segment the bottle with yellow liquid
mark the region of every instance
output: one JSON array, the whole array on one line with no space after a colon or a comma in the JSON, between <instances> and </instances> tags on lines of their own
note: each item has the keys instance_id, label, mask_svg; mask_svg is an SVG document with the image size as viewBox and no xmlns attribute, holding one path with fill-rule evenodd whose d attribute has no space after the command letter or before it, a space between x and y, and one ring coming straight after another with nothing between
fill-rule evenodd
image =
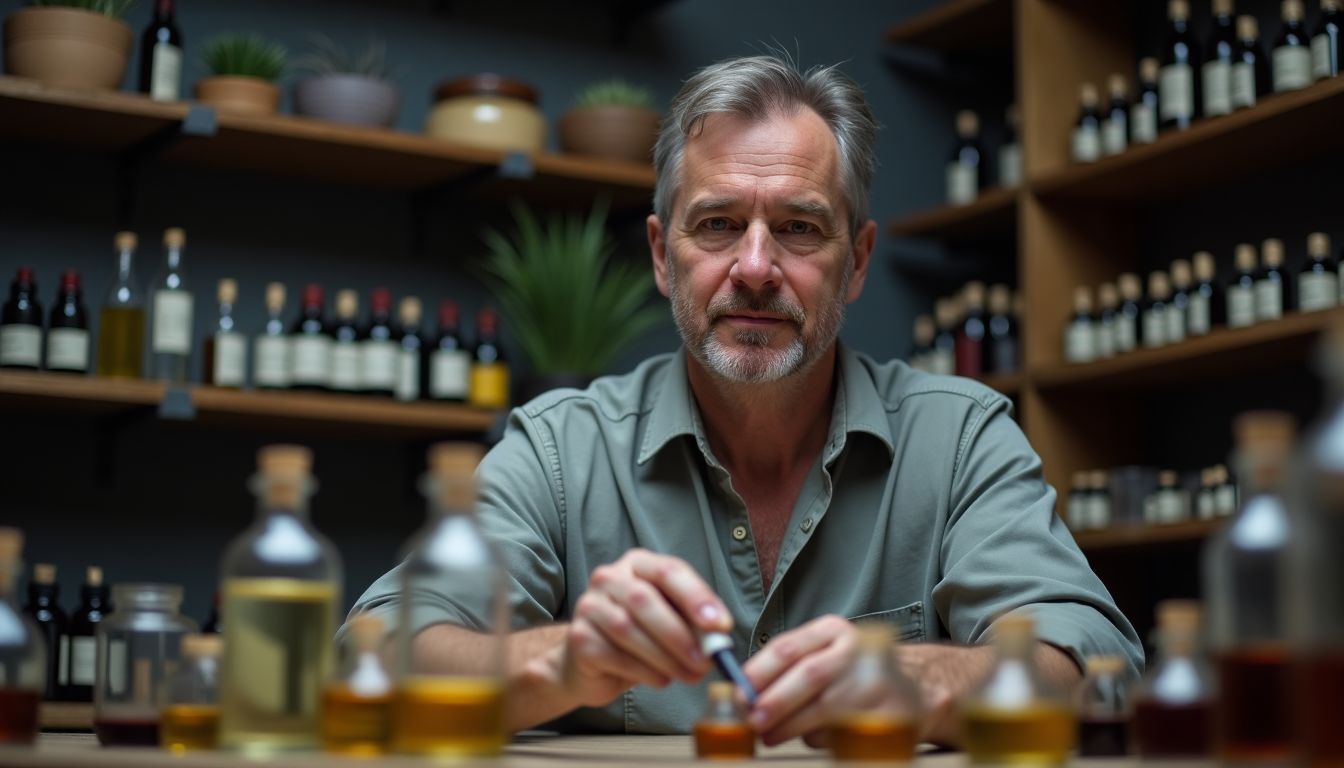
<instances>
[{"instance_id":1,"label":"bottle with yellow liquid","mask_svg":"<svg viewBox=\"0 0 1344 768\"><path fill-rule=\"evenodd\" d=\"M329 752L355 756L372 756L382 754L388 750L393 682L379 655L385 630L382 619L370 614L360 614L350 621L348 638L353 646L348 657L347 667L336 681L326 687L322 699L322 736L324 749Z\"/></svg>"},{"instance_id":2,"label":"bottle with yellow liquid","mask_svg":"<svg viewBox=\"0 0 1344 768\"><path fill-rule=\"evenodd\" d=\"M1074 745L1076 736L1074 715L1066 699L1050 689L1037 675L1033 659L1036 647L1034 619L1020 614L1009 614L999 619L993 626L998 661L985 683L964 705L962 711L963 744L973 764L1064 765Z\"/></svg>"},{"instance_id":3,"label":"bottle with yellow liquid","mask_svg":"<svg viewBox=\"0 0 1344 768\"><path fill-rule=\"evenodd\" d=\"M340 597L341 565L336 549L308 521L308 501L317 486L311 476L312 455L308 449L291 445L264 446L258 454L259 471L251 483L259 502L255 523L231 543L223 558L221 571L224 650L221 676L220 747L258 756L319 746L321 688L333 674L335 624Z\"/></svg>"},{"instance_id":4,"label":"bottle with yellow liquid","mask_svg":"<svg viewBox=\"0 0 1344 768\"><path fill-rule=\"evenodd\" d=\"M714 681L708 685L705 711L694 725L693 734L697 758L720 760L752 759L755 754L756 732L748 722L743 708L736 699L736 685L726 681Z\"/></svg>"},{"instance_id":5,"label":"bottle with yellow liquid","mask_svg":"<svg viewBox=\"0 0 1344 768\"><path fill-rule=\"evenodd\" d=\"M210 750L217 747L219 712L217 695L219 663L222 650L222 640L219 635L207 634L184 635L181 642L182 661L166 682L159 731L160 742L163 747L177 753L196 750Z\"/></svg>"},{"instance_id":6,"label":"bottle with yellow liquid","mask_svg":"<svg viewBox=\"0 0 1344 768\"><path fill-rule=\"evenodd\" d=\"M114 246L118 254L118 269L117 276L107 293L99 314L99 330L96 369L99 376L135 379L143 376L144 364L145 317L143 288L139 283L133 271L133 260L138 241L134 232L125 231L116 233Z\"/></svg>"},{"instance_id":7,"label":"bottle with yellow liquid","mask_svg":"<svg viewBox=\"0 0 1344 768\"><path fill-rule=\"evenodd\" d=\"M831 725L831 752L835 761L890 762L912 762L919 739L921 704L918 688L897 668L895 658L896 634L890 625L869 623L858 626L857 653L842 679L833 687L840 697L839 707Z\"/></svg>"},{"instance_id":8,"label":"bottle with yellow liquid","mask_svg":"<svg viewBox=\"0 0 1344 768\"><path fill-rule=\"evenodd\" d=\"M447 443L431 447L424 489L431 510L426 526L413 538L401 569L403 607L396 648L398 676L392 714L392 742L394 751L444 758L498 755L507 737L504 710L505 672L505 635L510 625L506 575L500 559L482 533L475 516L475 468L482 456L482 449L475 444ZM425 600L425 595L446 596L458 614L456 624L463 629L492 636L479 669L460 673L418 666L413 651L415 635L426 627L415 606Z\"/></svg>"}]
</instances>

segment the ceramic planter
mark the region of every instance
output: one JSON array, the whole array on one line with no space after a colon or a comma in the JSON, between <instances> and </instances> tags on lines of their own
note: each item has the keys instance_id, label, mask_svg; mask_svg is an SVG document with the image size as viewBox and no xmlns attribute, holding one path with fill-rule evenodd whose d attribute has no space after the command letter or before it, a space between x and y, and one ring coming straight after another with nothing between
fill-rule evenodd
<instances>
[{"instance_id":1,"label":"ceramic planter","mask_svg":"<svg viewBox=\"0 0 1344 768\"><path fill-rule=\"evenodd\" d=\"M280 89L272 83L255 77L237 76L211 76L198 81L195 86L196 99L221 111L233 114L258 116L273 115L278 111L280 99Z\"/></svg>"},{"instance_id":2,"label":"ceramic planter","mask_svg":"<svg viewBox=\"0 0 1344 768\"><path fill-rule=\"evenodd\" d=\"M544 148L546 133L545 119L537 106L538 96L536 89L524 82L490 73L482 73L441 83L435 90L435 104L426 120L426 133L433 137L459 144L506 151L540 152Z\"/></svg>"},{"instance_id":3,"label":"ceramic planter","mask_svg":"<svg viewBox=\"0 0 1344 768\"><path fill-rule=\"evenodd\" d=\"M660 116L651 109L619 106L596 106L572 109L561 117L559 124L560 141L563 151L577 154L647 164L652 163L652 151L658 132Z\"/></svg>"},{"instance_id":4,"label":"ceramic planter","mask_svg":"<svg viewBox=\"0 0 1344 768\"><path fill-rule=\"evenodd\" d=\"M400 101L398 89L390 82L364 75L348 74L329 74L305 78L296 85L294 92L295 113L331 122L378 127L391 127L395 121Z\"/></svg>"},{"instance_id":5,"label":"ceramic planter","mask_svg":"<svg viewBox=\"0 0 1344 768\"><path fill-rule=\"evenodd\" d=\"M133 37L131 28L123 21L90 11L58 7L23 7L9 15L4 24L5 72L10 74L37 79L47 85L86 89L117 89L123 80L129 59Z\"/></svg>"}]
</instances>

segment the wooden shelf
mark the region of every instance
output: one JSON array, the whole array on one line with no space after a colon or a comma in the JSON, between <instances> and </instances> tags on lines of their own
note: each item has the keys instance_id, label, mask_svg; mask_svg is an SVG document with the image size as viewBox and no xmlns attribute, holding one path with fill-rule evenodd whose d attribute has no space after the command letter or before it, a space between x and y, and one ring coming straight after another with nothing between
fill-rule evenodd
<instances>
[{"instance_id":1,"label":"wooden shelf","mask_svg":"<svg viewBox=\"0 0 1344 768\"><path fill-rule=\"evenodd\" d=\"M1338 127L1344 119L1344 77L1325 80L1298 91L1273 95L1257 106L1199 122L1186 131L1165 133L1153 144L1132 147L1123 153L1091 164L1077 164L1030 181L1031 189L1042 198L1099 200L1138 203L1172 198L1193 190L1209 188L1230 179L1245 178L1260 170L1282 167L1336 149L1340 144Z\"/></svg>"},{"instance_id":2,"label":"wooden shelf","mask_svg":"<svg viewBox=\"0 0 1344 768\"><path fill-rule=\"evenodd\" d=\"M1293 314L1278 320L1238 329L1216 328L1208 335L1153 349L1140 349L1111 358L1084 364L1063 364L1031 372L1030 379L1040 390L1063 390L1160 389L1203 381L1226 373L1245 371L1250 364L1263 370L1281 362L1304 367L1309 348L1319 334L1332 324L1344 319L1344 308L1325 311Z\"/></svg>"},{"instance_id":3,"label":"wooden shelf","mask_svg":"<svg viewBox=\"0 0 1344 768\"><path fill-rule=\"evenodd\" d=\"M430 190L457 182L478 184L472 193L490 196L519 196L538 201L569 203L603 193L611 196L614 209L649 210L655 174L651 166L552 154L525 155L530 177L505 179L494 173L509 158L502 152L456 145L419 134L335 124L291 115L251 117L217 113L214 136L181 135L162 149L161 160L170 164L252 171L315 181L411 191ZM176 136L192 105L188 102L158 103L138 94L49 88L26 78L0 75L0 140L82 149L125 155L150 145L157 137Z\"/></svg>"},{"instance_id":4,"label":"wooden shelf","mask_svg":"<svg viewBox=\"0 0 1344 768\"><path fill-rule=\"evenodd\" d=\"M997 187L986 190L972 203L958 206L946 205L917 212L895 220L889 225L888 230L892 235L904 237L936 238L951 243L965 243L995 241L1013 241L1016 233L1018 198L1018 189Z\"/></svg>"},{"instance_id":5,"label":"wooden shelf","mask_svg":"<svg viewBox=\"0 0 1344 768\"><path fill-rule=\"evenodd\" d=\"M989 387L1009 397L1016 397L1020 394L1024 380L1023 374L1019 372L989 375L976 379Z\"/></svg>"},{"instance_id":6,"label":"wooden shelf","mask_svg":"<svg viewBox=\"0 0 1344 768\"><path fill-rule=\"evenodd\" d=\"M885 36L886 43L924 48L948 52L969 52L1007 55L1012 50L1012 0L946 0L932 8L890 27Z\"/></svg>"},{"instance_id":7,"label":"wooden shelf","mask_svg":"<svg viewBox=\"0 0 1344 768\"><path fill-rule=\"evenodd\" d=\"M80 702L59 702L45 701L40 704L39 715L40 729L50 731L91 731L93 726L93 704Z\"/></svg>"},{"instance_id":8,"label":"wooden shelf","mask_svg":"<svg viewBox=\"0 0 1344 768\"><path fill-rule=\"evenodd\" d=\"M1091 553L1114 550L1143 548L1158 545L1201 541L1221 528L1227 518L1209 520L1195 520L1178 523L1160 524L1134 524L1117 526L1105 529L1074 532L1075 541L1084 552Z\"/></svg>"}]
</instances>

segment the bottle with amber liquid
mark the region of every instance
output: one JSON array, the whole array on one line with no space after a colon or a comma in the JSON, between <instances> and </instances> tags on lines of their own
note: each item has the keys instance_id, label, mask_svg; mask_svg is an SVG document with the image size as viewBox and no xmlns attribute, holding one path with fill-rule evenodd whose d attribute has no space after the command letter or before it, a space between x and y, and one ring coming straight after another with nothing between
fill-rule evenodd
<instances>
[{"instance_id":1,"label":"bottle with amber liquid","mask_svg":"<svg viewBox=\"0 0 1344 768\"><path fill-rule=\"evenodd\" d=\"M1074 747L1076 738L1075 716L1066 699L1048 687L1036 672L1034 658L1036 644L1034 619L1022 614L1008 614L993 623L994 645L999 659L985 683L962 706L963 745L973 764L1012 764L1063 765Z\"/></svg>"},{"instance_id":2,"label":"bottle with amber liquid","mask_svg":"<svg viewBox=\"0 0 1344 768\"><path fill-rule=\"evenodd\" d=\"M137 246L137 237L133 232L117 232L114 241L114 246L118 254L117 276L108 291L99 312L96 371L99 376L135 379L143 376L145 328L144 293L133 271L134 252Z\"/></svg>"},{"instance_id":3,"label":"bottle with amber liquid","mask_svg":"<svg viewBox=\"0 0 1344 768\"><path fill-rule=\"evenodd\" d=\"M962 294L962 303L965 310L955 343L955 371L958 376L977 377L982 376L984 372L986 329L985 302L985 288L983 283L973 281L965 285Z\"/></svg>"},{"instance_id":4,"label":"bottle with amber liquid","mask_svg":"<svg viewBox=\"0 0 1344 768\"><path fill-rule=\"evenodd\" d=\"M360 614L350 621L348 638L353 646L348 656L347 668L324 690L322 700L322 746L327 752L355 756L374 756L387 752L390 740L393 681L379 656L384 636L384 625L381 618L370 614Z\"/></svg>"},{"instance_id":5,"label":"bottle with amber liquid","mask_svg":"<svg viewBox=\"0 0 1344 768\"><path fill-rule=\"evenodd\" d=\"M1135 694L1131 730L1135 751L1144 758L1184 758L1210 755L1212 748L1213 713L1215 687L1212 676L1200 651L1201 611L1198 602L1186 600L1167 600L1156 606L1158 655L1150 665Z\"/></svg>"},{"instance_id":6,"label":"bottle with amber liquid","mask_svg":"<svg viewBox=\"0 0 1344 768\"><path fill-rule=\"evenodd\" d=\"M1220 695L1215 731L1216 752L1220 758L1233 761L1288 759L1292 727L1282 594L1291 526L1283 494L1287 481L1287 465L1294 438L1294 424L1290 413L1264 411L1244 413L1235 421L1237 472L1242 484L1240 510L1206 546L1204 557L1204 584Z\"/></svg>"},{"instance_id":7,"label":"bottle with amber liquid","mask_svg":"<svg viewBox=\"0 0 1344 768\"><path fill-rule=\"evenodd\" d=\"M80 590L81 602L77 609L70 615L68 625L68 652L65 675L66 685L62 698L69 701L92 702L96 677L96 631L104 616L111 611L108 586L104 583L102 569L97 566L88 566L85 581Z\"/></svg>"},{"instance_id":8,"label":"bottle with amber liquid","mask_svg":"<svg viewBox=\"0 0 1344 768\"><path fill-rule=\"evenodd\" d=\"M38 711L47 676L46 652L42 634L30 616L20 610L17 600L17 582L22 566L23 533L16 528L2 527L0 531L0 666L6 673L0 684L0 744L32 744L36 739L39 723Z\"/></svg>"},{"instance_id":9,"label":"bottle with amber liquid","mask_svg":"<svg viewBox=\"0 0 1344 768\"><path fill-rule=\"evenodd\" d=\"M56 700L64 684L60 662L64 652L69 653L63 646L68 643L67 632L68 620L59 603L59 586L56 580L56 566L49 564L35 564L28 588L28 601L24 609L39 627L45 644L47 660L46 679L43 694L46 700Z\"/></svg>"},{"instance_id":10,"label":"bottle with amber liquid","mask_svg":"<svg viewBox=\"0 0 1344 768\"><path fill-rule=\"evenodd\" d=\"M397 678L392 717L392 749L397 752L446 759L500 755L506 739L504 638L510 627L507 575L501 560L483 533L475 517L476 491L474 472L484 453L479 445L467 443L443 443L430 448L423 488L429 502L429 520L410 542L402 567L402 605L411 605L428 589L442 594L446 589L454 605L471 624L460 628L493 638L484 645L477 672L456 674L417 668L411 646L415 636L423 627L415 611L403 610L396 640Z\"/></svg>"},{"instance_id":11,"label":"bottle with amber liquid","mask_svg":"<svg viewBox=\"0 0 1344 768\"><path fill-rule=\"evenodd\" d=\"M164 691L164 707L161 714L159 733L161 746L176 753L216 749L218 742L219 716L218 696L219 666L223 645L221 637L216 634L193 634L183 636L181 642L182 660L166 680Z\"/></svg>"},{"instance_id":12,"label":"bottle with amber liquid","mask_svg":"<svg viewBox=\"0 0 1344 768\"><path fill-rule=\"evenodd\" d=\"M510 387L510 371L498 339L498 317L493 309L485 307L477 315L477 339L472 355L468 401L473 407L489 409L502 409L508 407Z\"/></svg>"},{"instance_id":13,"label":"bottle with amber liquid","mask_svg":"<svg viewBox=\"0 0 1344 768\"><path fill-rule=\"evenodd\" d=\"M755 755L756 733L747 720L743 707L736 701L736 688L733 683L725 681L714 681L709 684L705 710L694 725L693 734L697 758L717 760L750 759Z\"/></svg>"},{"instance_id":14,"label":"bottle with amber liquid","mask_svg":"<svg viewBox=\"0 0 1344 768\"><path fill-rule=\"evenodd\" d=\"M71 269L62 273L59 291L51 310L47 336L46 357L46 366L48 370L82 374L88 374L90 345L88 320L82 298L82 285L79 273Z\"/></svg>"},{"instance_id":15,"label":"bottle with amber liquid","mask_svg":"<svg viewBox=\"0 0 1344 768\"><path fill-rule=\"evenodd\" d=\"M857 626L857 653L834 689L838 696L835 705L835 714L830 723L831 753L836 761L890 762L911 763L919 739L921 704L918 688L898 668L895 661L896 635L893 626L874 623Z\"/></svg>"},{"instance_id":16,"label":"bottle with amber liquid","mask_svg":"<svg viewBox=\"0 0 1344 768\"><path fill-rule=\"evenodd\" d=\"M1122 756L1128 753L1128 717L1126 695L1126 662L1118 656L1094 656L1086 658L1085 675L1075 694L1078 722L1078 755L1087 757Z\"/></svg>"}]
</instances>

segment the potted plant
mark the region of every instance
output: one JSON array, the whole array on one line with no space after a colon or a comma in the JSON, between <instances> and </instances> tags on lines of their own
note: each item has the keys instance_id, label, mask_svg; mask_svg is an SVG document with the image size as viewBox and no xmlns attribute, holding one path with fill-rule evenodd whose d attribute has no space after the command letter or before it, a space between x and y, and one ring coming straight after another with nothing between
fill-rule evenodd
<instances>
[{"instance_id":1,"label":"potted plant","mask_svg":"<svg viewBox=\"0 0 1344 768\"><path fill-rule=\"evenodd\" d=\"M524 382L524 401L555 386L583 386L606 370L617 354L664 319L667 311L648 302L653 293L653 278L646 262L613 262L615 244L605 228L607 203L598 201L586 219L578 214L554 215L543 226L525 205L513 205L516 228L508 234L489 229L484 235L490 256L480 264L479 273L497 298L509 327L530 361L532 377Z\"/></svg>"},{"instance_id":2,"label":"potted plant","mask_svg":"<svg viewBox=\"0 0 1344 768\"><path fill-rule=\"evenodd\" d=\"M212 74L195 84L196 100L213 106L221 111L250 115L273 115L279 110L280 90L276 84L286 68L287 50L280 45L254 34L227 33L211 40L204 46L203 61Z\"/></svg>"},{"instance_id":3,"label":"potted plant","mask_svg":"<svg viewBox=\"0 0 1344 768\"><path fill-rule=\"evenodd\" d=\"M653 96L649 89L631 84L620 78L592 84L579 94L573 107L561 117L559 124L561 146L565 152L647 164L651 163L653 145L657 136L660 116L653 106Z\"/></svg>"},{"instance_id":4,"label":"potted plant","mask_svg":"<svg viewBox=\"0 0 1344 768\"><path fill-rule=\"evenodd\" d=\"M316 34L310 36L311 50L296 60L295 67L310 73L297 83L294 92L294 104L296 113L333 122L370 126L390 127L395 121L399 106L399 90L393 82L386 60L386 45L374 39L359 55L352 55L327 36Z\"/></svg>"},{"instance_id":5,"label":"potted plant","mask_svg":"<svg viewBox=\"0 0 1344 768\"><path fill-rule=\"evenodd\" d=\"M6 18L4 24L5 71L10 74L37 79L48 85L92 89L117 89L122 82L129 59L133 37L132 30L122 19L134 0L32 0L29 6L15 11Z\"/></svg>"}]
</instances>

